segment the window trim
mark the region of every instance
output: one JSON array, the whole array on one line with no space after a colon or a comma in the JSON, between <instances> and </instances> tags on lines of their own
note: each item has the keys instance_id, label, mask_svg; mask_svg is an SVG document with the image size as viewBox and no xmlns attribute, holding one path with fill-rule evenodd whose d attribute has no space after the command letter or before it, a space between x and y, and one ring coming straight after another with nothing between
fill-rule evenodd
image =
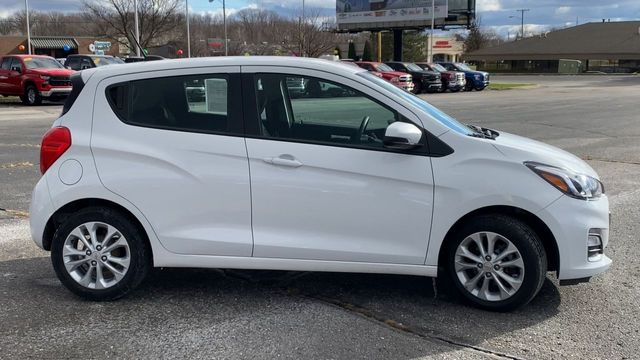
<instances>
[{"instance_id":1,"label":"window trim","mask_svg":"<svg viewBox=\"0 0 640 360\"><path fill-rule=\"evenodd\" d=\"M311 77L323 81L347 87L361 94L368 99L378 104L400 116L406 118L401 113L369 95L361 91L344 84L336 83L335 81L308 75L278 72L242 72L243 98L243 108L251 110L246 112L244 119L246 132L245 133L246 138L306 144L374 151L392 153L433 157L438 157L443 155L432 154L429 148L429 141L426 139L436 138L420 125L407 119L411 123L419 127L424 135L420 140L421 146L419 148L407 150L400 150L383 147L379 148L354 144L349 144L300 139L271 137L263 134L260 124L260 118L258 112L257 95L255 83L255 77L260 74L277 75L284 78L288 77Z\"/></svg>"},{"instance_id":2,"label":"window trim","mask_svg":"<svg viewBox=\"0 0 640 360\"><path fill-rule=\"evenodd\" d=\"M194 73L178 75L147 77L136 79L117 82L105 86L104 95L113 115L117 117L124 125L162 130L202 134L218 135L223 136L242 137L245 133L245 124L243 110L243 99L241 89L241 74L237 72L221 72L217 73ZM174 127L174 126L151 125L136 123L123 118L118 112L113 109L117 106L113 102L109 93L112 88L124 85L129 86L133 82L153 79L176 78L181 78L200 77L204 78L209 77L213 77L224 78L228 83L227 106L227 130L223 131ZM127 91L127 113L131 112L130 111L132 91ZM236 121L232 120L235 117Z\"/></svg>"}]
</instances>

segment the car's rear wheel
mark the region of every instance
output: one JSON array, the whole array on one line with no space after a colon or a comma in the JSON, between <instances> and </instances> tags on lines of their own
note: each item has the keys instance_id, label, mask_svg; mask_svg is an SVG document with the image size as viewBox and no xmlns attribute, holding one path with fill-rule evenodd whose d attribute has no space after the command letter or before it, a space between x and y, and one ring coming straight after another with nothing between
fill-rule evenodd
<instances>
[{"instance_id":1,"label":"car's rear wheel","mask_svg":"<svg viewBox=\"0 0 640 360\"><path fill-rule=\"evenodd\" d=\"M502 215L483 215L472 219L454 234L453 243L448 247L447 260L447 271L457 290L467 301L480 308L495 311L510 311L525 305L533 299L539 291L544 281L547 267L547 260L543 245L535 232L524 223L514 218Z\"/></svg>"},{"instance_id":2,"label":"car's rear wheel","mask_svg":"<svg viewBox=\"0 0 640 360\"><path fill-rule=\"evenodd\" d=\"M42 104L42 98L39 92L35 86L36 85L30 84L28 85L27 85L25 89L25 93L20 97L22 101L25 105L30 105L30 106Z\"/></svg>"},{"instance_id":3,"label":"car's rear wheel","mask_svg":"<svg viewBox=\"0 0 640 360\"><path fill-rule=\"evenodd\" d=\"M61 282L72 292L87 299L100 301L120 298L138 286L147 274L151 266L150 250L144 234L129 218L112 209L92 207L81 210L70 216L59 226L54 235L52 243L51 256L54 269Z\"/></svg>"}]
</instances>

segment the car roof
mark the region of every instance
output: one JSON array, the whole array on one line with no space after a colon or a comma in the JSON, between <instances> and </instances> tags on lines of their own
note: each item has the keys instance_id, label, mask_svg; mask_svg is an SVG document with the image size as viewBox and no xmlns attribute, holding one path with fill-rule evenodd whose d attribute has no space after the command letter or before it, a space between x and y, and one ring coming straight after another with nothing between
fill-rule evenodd
<instances>
[{"instance_id":1,"label":"car roof","mask_svg":"<svg viewBox=\"0 0 640 360\"><path fill-rule=\"evenodd\" d=\"M87 79L94 76L100 79L119 75L168 70L180 69L199 68L213 66L272 66L295 67L316 70L325 70L329 72L341 75L349 75L367 71L338 61L333 61L321 59L280 56L231 56L229 57L210 57L179 59L170 59L129 63L124 66L110 66L94 68L83 71L83 78Z\"/></svg>"}]
</instances>

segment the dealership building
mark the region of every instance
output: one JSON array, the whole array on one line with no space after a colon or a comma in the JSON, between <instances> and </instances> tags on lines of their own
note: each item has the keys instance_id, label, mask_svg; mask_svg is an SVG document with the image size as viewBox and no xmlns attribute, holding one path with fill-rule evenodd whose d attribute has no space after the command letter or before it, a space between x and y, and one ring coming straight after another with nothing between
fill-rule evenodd
<instances>
[{"instance_id":1,"label":"dealership building","mask_svg":"<svg viewBox=\"0 0 640 360\"><path fill-rule=\"evenodd\" d=\"M463 55L462 59L477 65L479 69L497 72L514 72L553 73L562 72L563 66L569 62L577 63L578 71L594 71L630 73L640 71L640 21L627 21L623 22L600 22L588 23L564 29L557 30L483 49Z\"/></svg>"},{"instance_id":2,"label":"dealership building","mask_svg":"<svg viewBox=\"0 0 640 360\"><path fill-rule=\"evenodd\" d=\"M97 42L105 41L101 39L90 37L74 37L70 36L66 37L52 36L31 36L31 54L46 55L58 58L64 58L70 54L92 54L93 45ZM27 54L27 36L0 36L0 55L11 54ZM120 48L116 45L105 51L105 54L112 55L117 55Z\"/></svg>"}]
</instances>

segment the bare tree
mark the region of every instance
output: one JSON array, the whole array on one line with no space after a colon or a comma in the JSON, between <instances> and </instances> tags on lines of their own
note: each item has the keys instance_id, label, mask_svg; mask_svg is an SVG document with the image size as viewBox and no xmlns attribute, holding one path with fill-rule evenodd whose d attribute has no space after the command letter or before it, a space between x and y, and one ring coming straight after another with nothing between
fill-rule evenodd
<instances>
[{"instance_id":1,"label":"bare tree","mask_svg":"<svg viewBox=\"0 0 640 360\"><path fill-rule=\"evenodd\" d=\"M140 32L140 43L143 48L174 42L183 37L183 31L176 31L176 27L182 24L184 19L180 12L183 2L180 0L138 0L138 12ZM135 43L131 37L130 31L134 30L133 0L82 0L84 17L95 24L94 30L96 35L107 37L120 44L129 47L132 52L135 48Z\"/></svg>"},{"instance_id":2,"label":"bare tree","mask_svg":"<svg viewBox=\"0 0 640 360\"><path fill-rule=\"evenodd\" d=\"M464 49L465 53L472 52L484 48L498 45L505 41L499 37L495 31L491 29L482 28L479 15L471 24L468 35L464 39Z\"/></svg>"}]
</instances>

